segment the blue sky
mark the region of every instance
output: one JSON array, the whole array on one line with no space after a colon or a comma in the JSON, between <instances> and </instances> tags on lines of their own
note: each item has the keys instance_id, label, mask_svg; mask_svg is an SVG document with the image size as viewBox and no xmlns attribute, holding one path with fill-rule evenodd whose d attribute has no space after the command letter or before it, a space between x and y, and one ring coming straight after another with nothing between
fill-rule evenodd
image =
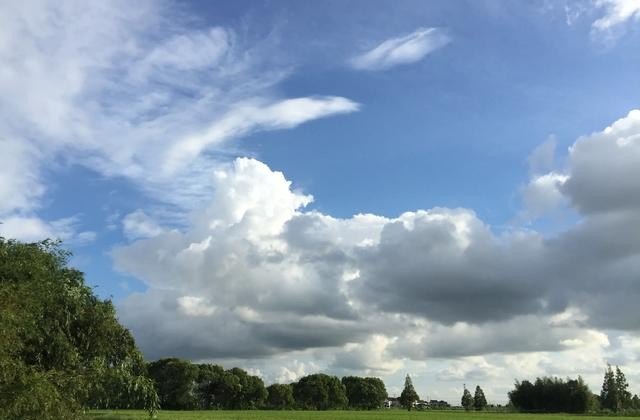
<instances>
[{"instance_id":1,"label":"blue sky","mask_svg":"<svg viewBox=\"0 0 640 420\"><path fill-rule=\"evenodd\" d=\"M495 402L503 402L514 375L583 375L596 387L605 361L625 364L631 378L640 383L640 361L632 353L640 344L631 298L640 294L638 279L627 274L640 260L635 232L640 188L637 180L640 88L640 4L633 0L512 2L474 1L326 1L142 2L134 11L126 1L86 8L75 2L12 4L0 19L0 109L4 117L0 124L0 234L24 240L61 237L99 295L114 298L122 321L131 328L147 357L177 356L240 365L261 373L267 381L290 380L315 370L380 375L399 384L408 371L431 396L455 401L463 382L481 381ZM563 366L578 353L584 355L573 371ZM540 333L522 337L516 332L523 324ZM610 293L602 290L604 278L619 285ZM599 260L599 265L586 273L576 267ZM618 311L605 309L617 299Z\"/></svg>"}]
</instances>

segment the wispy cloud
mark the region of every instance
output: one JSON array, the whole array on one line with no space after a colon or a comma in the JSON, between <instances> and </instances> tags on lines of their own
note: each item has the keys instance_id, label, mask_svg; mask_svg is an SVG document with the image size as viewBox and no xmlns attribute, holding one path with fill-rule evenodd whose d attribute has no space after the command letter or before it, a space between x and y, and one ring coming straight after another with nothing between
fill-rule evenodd
<instances>
[{"instance_id":1,"label":"wispy cloud","mask_svg":"<svg viewBox=\"0 0 640 420\"><path fill-rule=\"evenodd\" d=\"M370 50L354 57L350 60L350 64L353 68L361 70L370 70L374 71L387 69L399 65L413 63L422 59L430 53L442 47L448 43L450 39L443 30L436 28L421 28L408 35L387 40Z\"/></svg>"},{"instance_id":2,"label":"wispy cloud","mask_svg":"<svg viewBox=\"0 0 640 420\"><path fill-rule=\"evenodd\" d=\"M630 20L640 20L640 0L595 0L596 7L603 8L605 9L605 15L593 22L592 26L595 30L602 31L607 31Z\"/></svg>"},{"instance_id":3,"label":"wispy cloud","mask_svg":"<svg viewBox=\"0 0 640 420\"><path fill-rule=\"evenodd\" d=\"M0 107L4 118L0 131L0 216L34 217L48 189L41 172L63 156L65 161L87 167L102 175L125 177L156 200L183 208L192 206L210 192L210 173L216 162L213 157L228 141L255 131L289 129L311 120L358 110L358 104L343 97L313 95L282 99L277 86L291 70L272 64L275 53L269 40L250 43L228 27L198 27L172 4L140 1L133 10L128 3L116 1L87 7L80 1L17 3L7 5L0 17Z\"/></svg>"}]
</instances>

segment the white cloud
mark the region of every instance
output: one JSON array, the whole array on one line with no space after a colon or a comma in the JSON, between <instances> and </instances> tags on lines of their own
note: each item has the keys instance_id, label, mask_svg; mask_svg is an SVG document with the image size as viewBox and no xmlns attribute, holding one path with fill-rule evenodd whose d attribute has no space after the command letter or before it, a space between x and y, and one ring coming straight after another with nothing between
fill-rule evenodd
<instances>
[{"instance_id":1,"label":"white cloud","mask_svg":"<svg viewBox=\"0 0 640 420\"><path fill-rule=\"evenodd\" d=\"M354 372L358 374L375 375L386 375L395 373L404 366L402 360L394 357L387 351L393 340L383 335L378 335L374 334L365 341L361 343L352 343L345 346L344 350L336 352L331 366L336 369Z\"/></svg>"},{"instance_id":2,"label":"white cloud","mask_svg":"<svg viewBox=\"0 0 640 420\"><path fill-rule=\"evenodd\" d=\"M640 20L640 0L595 0L596 7L604 9L604 16L603 16L592 23L593 28L599 31L608 31L628 21L635 21Z\"/></svg>"},{"instance_id":3,"label":"white cloud","mask_svg":"<svg viewBox=\"0 0 640 420\"><path fill-rule=\"evenodd\" d=\"M79 217L72 217L55 220L49 222L36 217L10 215L4 218L0 219L0 235L8 238L15 239L27 242L34 242L46 239L57 239L80 245L92 242L96 237L96 233L91 231L86 231L78 232Z\"/></svg>"},{"instance_id":4,"label":"white cloud","mask_svg":"<svg viewBox=\"0 0 640 420\"><path fill-rule=\"evenodd\" d=\"M193 161L205 150L209 147L217 145L226 140L248 134L253 131L291 128L308 121L332 115L353 112L359 110L359 104L342 97L308 97L283 100L267 104L252 103L234 104L233 109L200 132L185 137L171 146L166 154L165 162L163 170L164 174L171 175Z\"/></svg>"},{"instance_id":5,"label":"white cloud","mask_svg":"<svg viewBox=\"0 0 640 420\"><path fill-rule=\"evenodd\" d=\"M39 169L35 163L40 157L40 153L31 144L4 137L0 133L0 216L16 211L27 212L38 208L38 201L44 193L45 188L41 183Z\"/></svg>"},{"instance_id":6,"label":"white cloud","mask_svg":"<svg viewBox=\"0 0 640 420\"><path fill-rule=\"evenodd\" d=\"M212 203L193 213L187 229L167 231L113 251L118 268L146 282L150 291L128 297L120 308L121 319L132 329L148 357L176 354L184 357L252 361L267 377L290 381L302 375L302 369L267 367L275 360L301 357L327 371L383 375L390 379L426 360L428 364L415 372L445 381L472 380L497 383L487 390L501 402L514 377L582 375L593 385L601 380L601 368L610 353L629 362L631 372L639 362L626 356L640 327L635 316L640 287L634 275L640 268L640 233L635 201L626 196L636 187L634 175L640 158L634 148L639 131L634 111L605 130L576 140L563 171L541 173L553 166L550 151L545 149L535 161L532 181L553 189L553 196L574 205L582 220L549 238L530 229L513 229L498 235L471 210L438 208L405 213L395 218L364 214L342 219L305 209L313 197L294 189L284 175L253 159L239 159L214 173ZM609 200L593 209L600 189L607 191ZM612 330L624 330L628 338L610 340ZM591 175L606 171L610 176L591 180Z\"/></svg>"},{"instance_id":7,"label":"white cloud","mask_svg":"<svg viewBox=\"0 0 640 420\"><path fill-rule=\"evenodd\" d=\"M6 5L0 18L0 105L4 118L0 130L0 215L22 214L34 218L48 187L42 174L62 159L69 164L82 165L102 175L125 177L155 200L182 208L196 208L211 194L210 172L219 165L215 155L226 141L260 130L290 129L311 120L357 111L360 105L343 97L331 96L307 96L281 99L276 87L290 70L268 64L274 52L265 44L248 44L230 28L196 26L177 4L140 1L132 9L127 2L118 1L87 6L82 2L70 0L57 2L25 2Z\"/></svg>"},{"instance_id":8,"label":"white cloud","mask_svg":"<svg viewBox=\"0 0 640 420\"><path fill-rule=\"evenodd\" d=\"M384 70L395 66L417 62L432 52L444 46L449 42L449 38L441 29L435 28L420 28L412 33L403 37L393 38L385 41L374 48L351 59L350 63L353 68L361 70Z\"/></svg>"},{"instance_id":9,"label":"white cloud","mask_svg":"<svg viewBox=\"0 0 640 420\"><path fill-rule=\"evenodd\" d=\"M127 238L132 239L146 238L156 236L162 233L163 231L162 227L158 224L142 210L140 209L128 214L122 219L122 224L124 233Z\"/></svg>"},{"instance_id":10,"label":"white cloud","mask_svg":"<svg viewBox=\"0 0 640 420\"><path fill-rule=\"evenodd\" d=\"M534 220L543 216L550 214L563 207L567 201L561 190L562 185L569 179L566 175L551 172L546 174L535 177L526 185L521 190L524 208L521 215L525 220Z\"/></svg>"}]
</instances>

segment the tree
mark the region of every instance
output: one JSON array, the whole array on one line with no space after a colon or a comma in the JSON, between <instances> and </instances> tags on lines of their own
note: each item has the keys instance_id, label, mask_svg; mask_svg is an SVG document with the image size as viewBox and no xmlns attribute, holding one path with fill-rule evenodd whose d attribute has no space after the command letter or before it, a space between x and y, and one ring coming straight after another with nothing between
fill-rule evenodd
<instances>
[{"instance_id":1,"label":"tree","mask_svg":"<svg viewBox=\"0 0 640 420\"><path fill-rule=\"evenodd\" d=\"M349 407L359 409L365 409L369 410L374 409L381 408L388 395L384 384L382 380L378 378L370 377L365 378L352 376L342 377L342 384L344 385Z\"/></svg>"},{"instance_id":2,"label":"tree","mask_svg":"<svg viewBox=\"0 0 640 420\"><path fill-rule=\"evenodd\" d=\"M196 380L198 376L198 367L187 360L183 360L176 358L167 358L151 362L148 366L148 371L150 376L154 381L156 385L161 407L164 409L177 410L188 410L193 409L197 406L196 393Z\"/></svg>"},{"instance_id":3,"label":"tree","mask_svg":"<svg viewBox=\"0 0 640 420\"><path fill-rule=\"evenodd\" d=\"M588 387L581 378L563 380L558 378L544 377L536 379L535 383L525 380L521 382L516 381L515 389L509 393L509 397L510 403L521 411L538 412L542 411L549 412L560 412L583 413L589 410L594 406L596 398L591 392Z\"/></svg>"},{"instance_id":4,"label":"tree","mask_svg":"<svg viewBox=\"0 0 640 420\"><path fill-rule=\"evenodd\" d=\"M467 411L471 410L474 404L474 400L469 390L464 385L464 389L463 394L461 400L461 404L465 409Z\"/></svg>"},{"instance_id":5,"label":"tree","mask_svg":"<svg viewBox=\"0 0 640 420\"><path fill-rule=\"evenodd\" d=\"M85 283L83 273L68 266L69 253L61 248L59 242L47 241L35 243L24 243L0 237L0 390L0 419L74 419L80 416L83 408L99 407L147 408L152 414L156 410L158 401L153 382L145 376L145 364L129 331L122 327L117 320L114 307L110 301L99 299Z\"/></svg>"},{"instance_id":6,"label":"tree","mask_svg":"<svg viewBox=\"0 0 640 420\"><path fill-rule=\"evenodd\" d=\"M201 365L201 374L195 384L197 405L206 408L239 409L255 409L263 406L267 396L267 391L261 378L250 375L242 369L236 367L225 371L222 367L214 365Z\"/></svg>"},{"instance_id":7,"label":"tree","mask_svg":"<svg viewBox=\"0 0 640 420\"><path fill-rule=\"evenodd\" d=\"M487 402L483 391L480 386L476 386L475 393L473 399L473 405L476 411L480 411L486 408L487 404Z\"/></svg>"},{"instance_id":8,"label":"tree","mask_svg":"<svg viewBox=\"0 0 640 420\"><path fill-rule=\"evenodd\" d=\"M611 365L607 365L607 369L605 371L603 383L601 391L600 397L602 408L609 409L615 412L619 411L621 407L620 401L621 402L616 381L615 375L611 367Z\"/></svg>"},{"instance_id":9,"label":"tree","mask_svg":"<svg viewBox=\"0 0 640 420\"><path fill-rule=\"evenodd\" d=\"M410 411L413 406L415 402L419 400L419 396L415 390L411 378L407 373L405 380L404 388L400 396L400 402L402 406L406 408Z\"/></svg>"},{"instance_id":10,"label":"tree","mask_svg":"<svg viewBox=\"0 0 640 420\"><path fill-rule=\"evenodd\" d=\"M347 406L347 399L344 386L337 377L324 374L313 374L301 378L297 383L293 384L293 391L296 404L299 408L320 410L337 409L343 408Z\"/></svg>"},{"instance_id":11,"label":"tree","mask_svg":"<svg viewBox=\"0 0 640 420\"><path fill-rule=\"evenodd\" d=\"M623 409L631 408L631 403L632 394L628 391L629 385L624 374L618 366L616 366L615 381L618 396L619 400L619 407Z\"/></svg>"},{"instance_id":12,"label":"tree","mask_svg":"<svg viewBox=\"0 0 640 420\"><path fill-rule=\"evenodd\" d=\"M275 409L280 410L293 408L295 404L295 399L294 401L292 386L288 384L273 384L267 387L267 407L271 409Z\"/></svg>"},{"instance_id":13,"label":"tree","mask_svg":"<svg viewBox=\"0 0 640 420\"><path fill-rule=\"evenodd\" d=\"M224 370L222 366L211 364L198 364L198 375L196 380L195 393L197 407L201 409L209 409L217 407L218 403L219 403L216 398L216 390L224 374Z\"/></svg>"}]
</instances>

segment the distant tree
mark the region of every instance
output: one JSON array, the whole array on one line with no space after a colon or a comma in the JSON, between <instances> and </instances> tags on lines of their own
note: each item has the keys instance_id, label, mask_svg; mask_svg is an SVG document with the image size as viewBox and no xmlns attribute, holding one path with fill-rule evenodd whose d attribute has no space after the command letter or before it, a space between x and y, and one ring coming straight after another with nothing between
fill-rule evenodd
<instances>
[{"instance_id":1,"label":"distant tree","mask_svg":"<svg viewBox=\"0 0 640 420\"><path fill-rule=\"evenodd\" d=\"M474 405L474 399L471 394L469 390L464 385L464 389L463 394L461 399L461 403L462 407L464 407L466 411L468 411L472 409Z\"/></svg>"},{"instance_id":2,"label":"distant tree","mask_svg":"<svg viewBox=\"0 0 640 420\"><path fill-rule=\"evenodd\" d=\"M409 375L406 375L404 387L399 399L402 406L406 408L410 411L413 407L414 403L420 399L414 387L411 379Z\"/></svg>"},{"instance_id":3,"label":"distant tree","mask_svg":"<svg viewBox=\"0 0 640 420\"><path fill-rule=\"evenodd\" d=\"M207 409L216 408L219 403L216 398L216 391L218 388L224 374L224 370L222 366L211 364L198 364L198 372L195 389L196 404L199 409Z\"/></svg>"},{"instance_id":4,"label":"distant tree","mask_svg":"<svg viewBox=\"0 0 640 420\"><path fill-rule=\"evenodd\" d=\"M640 408L640 399L637 394L633 396L631 400L631 407L632 409L639 410Z\"/></svg>"},{"instance_id":5,"label":"distant tree","mask_svg":"<svg viewBox=\"0 0 640 420\"><path fill-rule=\"evenodd\" d=\"M293 384L293 388L294 398L298 407L304 409L326 410L331 409L339 409L347 406L347 399L344 386L337 377L324 374L313 374L301 378L298 382Z\"/></svg>"},{"instance_id":6,"label":"distant tree","mask_svg":"<svg viewBox=\"0 0 640 420\"><path fill-rule=\"evenodd\" d=\"M583 413L591 409L595 403L595 397L581 378L563 380L558 378L544 377L536 379L535 383L525 380L521 382L516 381L515 389L509 393L509 398L511 405L522 411L529 412L560 412Z\"/></svg>"},{"instance_id":7,"label":"distant tree","mask_svg":"<svg viewBox=\"0 0 640 420\"><path fill-rule=\"evenodd\" d=\"M384 384L382 380L378 378L370 377L365 378L352 376L342 377L342 384L344 385L349 407L359 409L372 409L381 408L388 395Z\"/></svg>"},{"instance_id":8,"label":"distant tree","mask_svg":"<svg viewBox=\"0 0 640 420\"><path fill-rule=\"evenodd\" d=\"M487 405L487 402L483 391L480 386L476 386L475 393L473 399L473 405L475 409L475 410L480 411L485 409Z\"/></svg>"},{"instance_id":9,"label":"distant tree","mask_svg":"<svg viewBox=\"0 0 640 420\"><path fill-rule=\"evenodd\" d=\"M621 407L621 401L615 375L612 369L611 365L607 365L607 369L605 371L600 397L601 404L602 408L611 410L615 412L619 411Z\"/></svg>"},{"instance_id":10,"label":"distant tree","mask_svg":"<svg viewBox=\"0 0 640 420\"><path fill-rule=\"evenodd\" d=\"M629 385L624 374L618 366L616 366L615 381L617 391L619 400L619 404L620 408L625 409L630 408L631 403L632 394L628 391Z\"/></svg>"},{"instance_id":11,"label":"distant tree","mask_svg":"<svg viewBox=\"0 0 640 420\"><path fill-rule=\"evenodd\" d=\"M295 399L294 401L292 386L288 384L273 384L267 387L267 407L271 409L276 409L280 410L293 408L295 404Z\"/></svg>"},{"instance_id":12,"label":"distant tree","mask_svg":"<svg viewBox=\"0 0 640 420\"><path fill-rule=\"evenodd\" d=\"M189 361L176 358L165 358L149 363L148 368L149 375L155 382L160 400L161 408L173 410L189 410L197 407L196 390L196 380L198 376L198 366L193 364Z\"/></svg>"}]
</instances>

